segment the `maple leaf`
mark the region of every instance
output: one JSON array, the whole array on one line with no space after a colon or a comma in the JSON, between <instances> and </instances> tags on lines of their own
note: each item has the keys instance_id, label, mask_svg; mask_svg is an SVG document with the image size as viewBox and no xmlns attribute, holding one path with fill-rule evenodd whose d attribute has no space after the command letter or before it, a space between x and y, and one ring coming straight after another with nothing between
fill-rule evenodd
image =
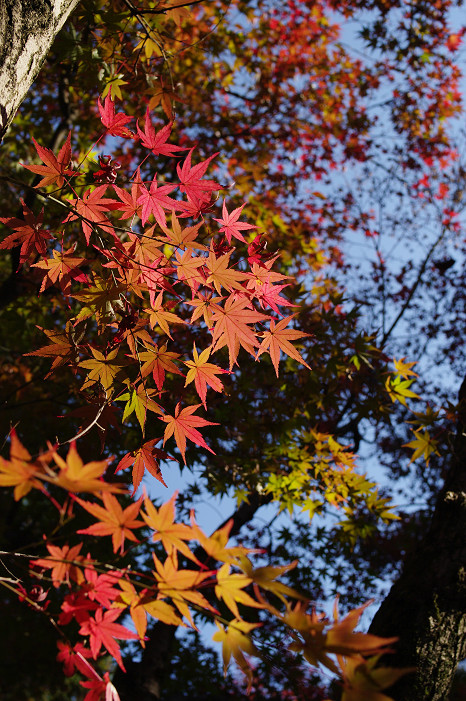
<instances>
[{"instance_id":1,"label":"maple leaf","mask_svg":"<svg viewBox=\"0 0 466 701\"><path fill-rule=\"evenodd\" d=\"M10 218L6 218L0 217L0 221L5 224L10 228L14 229L15 233L8 235L0 244L0 248L14 248L21 245L19 265L24 264L32 254L38 254L45 257L47 246L47 241L54 238L48 230L42 228L44 210L36 217L26 204L21 200L23 207L23 211L24 219Z\"/></svg>"},{"instance_id":2,"label":"maple leaf","mask_svg":"<svg viewBox=\"0 0 466 701\"><path fill-rule=\"evenodd\" d=\"M155 542L161 541L168 555L175 549L181 552L184 556L200 565L198 560L188 547L185 541L193 540L197 536L190 527L185 524L175 523L175 503L178 492L175 492L172 496L169 501L165 502L159 509L155 508L150 499L146 495L144 502L147 513L142 512L141 514L147 524L153 531L152 540Z\"/></svg>"},{"instance_id":3,"label":"maple leaf","mask_svg":"<svg viewBox=\"0 0 466 701\"><path fill-rule=\"evenodd\" d=\"M52 257L30 266L42 269L46 271L40 288L40 292L52 285L58 284L65 295L70 293L72 281L84 283L88 283L88 278L78 267L87 261L83 258L73 257L74 248L67 251L62 251L52 250Z\"/></svg>"},{"instance_id":4,"label":"maple leaf","mask_svg":"<svg viewBox=\"0 0 466 701\"><path fill-rule=\"evenodd\" d=\"M208 557L221 562L237 564L238 560L249 552L263 552L258 550L255 551L241 546L226 547L228 542L230 533L233 526L233 520L231 519L222 527L218 529L210 536L206 536L196 523L193 512L191 512L192 533L192 537L196 539L204 550Z\"/></svg>"},{"instance_id":5,"label":"maple leaf","mask_svg":"<svg viewBox=\"0 0 466 701\"><path fill-rule=\"evenodd\" d=\"M419 396L408 388L412 385L414 379L407 379L403 381L401 375L399 375L394 378L390 376L386 379L385 387L393 403L400 402L403 406L407 407L407 398L419 399Z\"/></svg>"},{"instance_id":6,"label":"maple leaf","mask_svg":"<svg viewBox=\"0 0 466 701\"><path fill-rule=\"evenodd\" d=\"M166 237L160 237L160 240L183 250L186 248L195 248L201 250L208 250L207 247L199 243L195 243L199 229L203 223L202 221L193 226L182 229L178 218L173 210L171 217L171 229L165 226L161 227L166 235Z\"/></svg>"},{"instance_id":7,"label":"maple leaf","mask_svg":"<svg viewBox=\"0 0 466 701\"><path fill-rule=\"evenodd\" d=\"M153 552L153 558L156 568L154 574L159 590L159 596L164 597L168 596L172 599L173 603L183 616L188 619L193 628L197 630L189 610L187 602L194 604L213 613L218 613L197 589L202 582L212 576L212 572L186 569L179 570L178 566L177 549L172 551L163 564Z\"/></svg>"},{"instance_id":8,"label":"maple leaf","mask_svg":"<svg viewBox=\"0 0 466 701\"><path fill-rule=\"evenodd\" d=\"M280 350L309 369L311 369L294 346L290 342L290 340L296 340L300 338L310 336L310 334L291 329L286 328L290 322L294 317L294 315L282 319L277 323L272 319L270 323L270 329L262 334L263 340L257 352L256 358L268 350L278 378L279 372L278 368L280 357Z\"/></svg>"},{"instance_id":9,"label":"maple leaf","mask_svg":"<svg viewBox=\"0 0 466 701\"><path fill-rule=\"evenodd\" d=\"M222 286L229 292L233 289L244 290L241 282L246 280L248 276L246 273L229 268L228 264L231 256L231 252L224 254L217 258L214 251L211 249L208 257L205 263L206 269L210 273L205 281L207 285L212 283L220 295Z\"/></svg>"},{"instance_id":10,"label":"maple leaf","mask_svg":"<svg viewBox=\"0 0 466 701\"><path fill-rule=\"evenodd\" d=\"M175 145L166 143L171 133L173 122L172 120L160 130L156 132L150 118L150 111L147 107L145 118L144 132L141 130L137 124L137 131L141 140L141 144L152 151L154 155L174 156L176 152L187 150L188 149Z\"/></svg>"},{"instance_id":11,"label":"maple leaf","mask_svg":"<svg viewBox=\"0 0 466 701\"><path fill-rule=\"evenodd\" d=\"M144 183L141 185L140 194L137 202L142 205L141 221L144 226L150 215L153 214L156 221L162 227L166 226L166 218L164 209L173 210L178 206L176 201L168 197L166 193L173 191L178 186L169 184L158 187L157 181L157 177L155 174L148 191Z\"/></svg>"},{"instance_id":12,"label":"maple leaf","mask_svg":"<svg viewBox=\"0 0 466 701\"><path fill-rule=\"evenodd\" d=\"M130 193L126 190L114 184L113 187L118 197L124 205L119 205L118 210L121 214L120 219L123 220L135 217L136 216L141 218L142 206L138 201L141 193L141 182L134 182L131 187L131 191Z\"/></svg>"},{"instance_id":13,"label":"maple leaf","mask_svg":"<svg viewBox=\"0 0 466 701\"><path fill-rule=\"evenodd\" d=\"M242 590L251 584L252 580L244 574L230 574L230 565L225 562L217 572L217 583L215 587L215 594L219 599L224 601L226 605L237 619L241 619L238 609L237 603L256 608L264 608L264 605L255 601L248 593Z\"/></svg>"},{"instance_id":14,"label":"maple leaf","mask_svg":"<svg viewBox=\"0 0 466 701\"><path fill-rule=\"evenodd\" d=\"M147 389L143 382L129 392L126 392L115 399L115 401L127 401L124 411L122 421L123 422L135 411L143 436L145 433L145 423L148 410L160 414L164 413L161 408L152 398L155 394L157 397L160 393L153 389Z\"/></svg>"},{"instance_id":15,"label":"maple leaf","mask_svg":"<svg viewBox=\"0 0 466 701\"><path fill-rule=\"evenodd\" d=\"M53 343L43 347L35 351L30 352L24 355L29 356L51 357L54 358L50 372L44 377L46 378L50 376L54 370L61 366L66 365L68 366L77 364L79 357L78 347L82 336L76 336L76 331L71 322L67 322L65 331L47 330L37 326Z\"/></svg>"},{"instance_id":16,"label":"maple leaf","mask_svg":"<svg viewBox=\"0 0 466 701\"><path fill-rule=\"evenodd\" d=\"M93 224L108 232L113 233L113 226L105 213L120 208L120 203L115 199L102 197L108 187L107 183L91 189L84 191L82 198L74 198L69 200L70 205L74 207L77 213L71 213L64 219L64 223L80 219L86 242L89 245L91 235L93 231Z\"/></svg>"},{"instance_id":17,"label":"maple leaf","mask_svg":"<svg viewBox=\"0 0 466 701\"><path fill-rule=\"evenodd\" d=\"M405 362L405 357L398 359L394 358L393 363L395 367L397 374L406 379L410 378L408 376L418 377L418 374L414 372L411 368L415 366L418 362Z\"/></svg>"},{"instance_id":18,"label":"maple leaf","mask_svg":"<svg viewBox=\"0 0 466 701\"><path fill-rule=\"evenodd\" d=\"M191 165L191 155L195 149L191 149L182 165L177 164L177 172L180 182L180 190L193 200L199 200L203 201L205 198L205 193L209 193L222 189L220 185L211 180L202 180L202 177L205 173L210 163L219 153L216 153L200 163L194 166Z\"/></svg>"},{"instance_id":19,"label":"maple leaf","mask_svg":"<svg viewBox=\"0 0 466 701\"><path fill-rule=\"evenodd\" d=\"M427 429L423 432L419 429L414 431L415 439L403 445L403 447L409 447L414 451L410 461L411 463L420 457L424 458L426 465L428 465L432 454L440 455L438 448L438 441L431 437Z\"/></svg>"},{"instance_id":20,"label":"maple leaf","mask_svg":"<svg viewBox=\"0 0 466 701\"><path fill-rule=\"evenodd\" d=\"M125 608L130 605L130 613L137 632L139 636L142 647L145 647L144 639L147 627L147 614L168 625L173 625L185 627L187 626L178 615L173 607L165 601L158 600L154 600L145 589L138 593L132 583L126 580L120 580L120 586L122 590L113 603L114 607L120 607Z\"/></svg>"},{"instance_id":21,"label":"maple leaf","mask_svg":"<svg viewBox=\"0 0 466 701\"><path fill-rule=\"evenodd\" d=\"M115 381L124 366L127 365L127 361L122 359L116 360L119 351L118 347L106 355L106 356L96 349L91 347L91 351L94 358L80 362L79 366L90 370L85 383L82 387L86 387L95 382L99 382L108 394L111 390Z\"/></svg>"},{"instance_id":22,"label":"maple leaf","mask_svg":"<svg viewBox=\"0 0 466 701\"><path fill-rule=\"evenodd\" d=\"M32 488L43 489L42 484L38 478L44 475L44 465L38 461L33 461L27 449L22 445L17 436L14 427L10 432L10 460L8 461L0 456L0 486L5 487L15 487L14 492L14 500L18 501L29 492Z\"/></svg>"},{"instance_id":23,"label":"maple leaf","mask_svg":"<svg viewBox=\"0 0 466 701\"><path fill-rule=\"evenodd\" d=\"M212 322L214 326L212 343L214 352L225 346L229 348L230 372L236 362L240 346L244 347L249 353L254 353L253 348L259 346L255 333L249 325L263 320L270 317L251 308L251 302L246 298L241 297L237 299L233 294L226 301L224 307L213 305Z\"/></svg>"},{"instance_id":24,"label":"maple leaf","mask_svg":"<svg viewBox=\"0 0 466 701\"><path fill-rule=\"evenodd\" d=\"M195 294L200 285L204 283L205 279L203 271L198 269L203 267L205 263L205 258L193 256L192 250L187 248L182 255L177 250L175 263L177 276L179 281L186 281L194 294Z\"/></svg>"},{"instance_id":25,"label":"maple leaf","mask_svg":"<svg viewBox=\"0 0 466 701\"><path fill-rule=\"evenodd\" d=\"M102 536L111 535L113 547L115 554L120 548L120 553L123 554L125 537L134 542L139 542L132 530L144 526L144 522L137 519L140 509L142 498L123 509L114 495L104 492L102 495L103 507L98 504L93 504L76 497L76 500L80 505L99 520L99 522L76 532L83 534Z\"/></svg>"},{"instance_id":26,"label":"maple leaf","mask_svg":"<svg viewBox=\"0 0 466 701\"><path fill-rule=\"evenodd\" d=\"M196 390L205 408L206 408L206 401L207 385L218 392L223 392L223 383L215 375L228 373L218 366L208 362L211 350L211 348L207 348L198 355L195 343L193 349L193 361L184 361L189 369L186 378L185 387L193 381L195 382Z\"/></svg>"},{"instance_id":27,"label":"maple leaf","mask_svg":"<svg viewBox=\"0 0 466 701\"><path fill-rule=\"evenodd\" d=\"M143 378L152 373L155 382L158 390L162 390L165 378L165 371L170 372L175 374L182 375L181 371L177 368L173 361L179 357L179 354L173 352L167 351L167 345L163 344L159 349L156 345L152 347L146 346L148 350L139 353L139 360L144 363L141 369L141 375Z\"/></svg>"},{"instance_id":28,"label":"maple leaf","mask_svg":"<svg viewBox=\"0 0 466 701\"><path fill-rule=\"evenodd\" d=\"M53 457L60 470L59 474L54 481L57 485L71 492L99 492L103 491L118 492L122 491L121 485L104 482L101 478L106 470L109 463L113 458L109 458L102 461L95 461L85 464L83 462L77 451L75 440L70 445L66 461L57 453L53 451Z\"/></svg>"},{"instance_id":29,"label":"maple leaf","mask_svg":"<svg viewBox=\"0 0 466 701\"><path fill-rule=\"evenodd\" d=\"M284 596L296 598L304 600L305 598L290 587L275 579L292 569L298 564L297 560L287 565L281 566L267 566L255 568L254 569L248 557L242 556L239 559L239 565L248 577L262 589L270 592L282 599L285 602Z\"/></svg>"},{"instance_id":30,"label":"maple leaf","mask_svg":"<svg viewBox=\"0 0 466 701\"><path fill-rule=\"evenodd\" d=\"M133 136L132 132L124 126L133 119L122 112L115 114L115 104L109 93L107 95L103 106L99 97L98 104L102 124L106 127L107 133L113 136L129 137Z\"/></svg>"},{"instance_id":31,"label":"maple leaf","mask_svg":"<svg viewBox=\"0 0 466 701\"><path fill-rule=\"evenodd\" d=\"M84 562L84 557L79 553L82 547L82 543L72 547L65 545L63 547L47 544L47 549L50 553L48 557L32 560L31 564L35 565L44 569L52 569L51 576L54 587L58 588L63 583L69 584L71 580L82 583L84 579L83 571L75 564L78 562Z\"/></svg>"},{"instance_id":32,"label":"maple leaf","mask_svg":"<svg viewBox=\"0 0 466 701\"><path fill-rule=\"evenodd\" d=\"M121 658L120 648L115 639L137 639L138 635L128 630L123 626L114 622L121 614L120 609L112 609L105 612L99 607L94 618L90 617L87 621L83 622L79 631L81 635L90 636L90 647L93 658L96 660L102 646L106 649L124 671L126 671Z\"/></svg>"},{"instance_id":33,"label":"maple leaf","mask_svg":"<svg viewBox=\"0 0 466 701\"><path fill-rule=\"evenodd\" d=\"M232 237L234 237L242 242L246 242L241 232L247 230L257 229L257 226L244 222L237 221L246 203L235 209L232 212L228 213L225 202L224 200L222 208L222 219L213 219L222 225L219 231L224 234L230 245Z\"/></svg>"},{"instance_id":34,"label":"maple leaf","mask_svg":"<svg viewBox=\"0 0 466 701\"><path fill-rule=\"evenodd\" d=\"M103 574L98 574L96 570L92 567L86 567L84 571L85 584L82 586L82 590L89 599L98 603L107 608L111 608L115 599L119 592L113 585L117 584L122 575L121 572L114 571Z\"/></svg>"},{"instance_id":35,"label":"maple leaf","mask_svg":"<svg viewBox=\"0 0 466 701\"><path fill-rule=\"evenodd\" d=\"M126 288L121 285L115 285L114 279L105 279L95 275L94 280L94 284L88 287L87 291L71 295L75 299L84 303L76 318L76 322L85 320L94 315L99 326L104 325L114 320L116 314L124 311L124 306L121 297Z\"/></svg>"},{"instance_id":36,"label":"maple leaf","mask_svg":"<svg viewBox=\"0 0 466 701\"><path fill-rule=\"evenodd\" d=\"M58 662L62 662L64 667L64 672L65 676L72 676L75 672L77 670L84 674L88 674L89 663L85 663L85 658L91 656L91 652L80 643L75 644L73 648L69 643L65 643L58 639L57 644L59 651L56 658Z\"/></svg>"},{"instance_id":37,"label":"maple leaf","mask_svg":"<svg viewBox=\"0 0 466 701\"><path fill-rule=\"evenodd\" d=\"M175 460L165 452L154 446L162 439L157 438L143 444L138 450L128 453L122 458L117 467L116 471L133 466L132 476L133 482L133 494L135 493L141 481L146 469L159 481L166 487L167 486L163 479L159 463L159 459L166 459Z\"/></svg>"},{"instance_id":38,"label":"maple leaf","mask_svg":"<svg viewBox=\"0 0 466 701\"><path fill-rule=\"evenodd\" d=\"M153 329L158 325L162 330L165 333L173 340L171 335L168 323L184 324L188 323L175 314L163 308L163 292L162 290L154 300L152 309L148 309L146 310L149 316L149 323L151 328Z\"/></svg>"},{"instance_id":39,"label":"maple leaf","mask_svg":"<svg viewBox=\"0 0 466 701\"><path fill-rule=\"evenodd\" d=\"M355 653L366 655L371 653L388 652L387 646L397 641L398 637L384 638L367 633L358 632L354 632L354 629L358 623L363 612L372 602L371 600L349 612L346 617L339 621L338 610L338 597L334 605L334 625L328 630L325 643L325 647L328 651L339 655L350 656Z\"/></svg>"},{"instance_id":40,"label":"maple leaf","mask_svg":"<svg viewBox=\"0 0 466 701\"><path fill-rule=\"evenodd\" d=\"M393 701L393 699L379 692L382 690L392 686L396 681L406 674L414 672L416 668L406 668L402 669L387 667L374 668L380 658L380 654L366 659L362 657L356 658L348 658L340 657L339 662L343 675L344 684L342 697L342 701L360 701L362 698L365 701Z\"/></svg>"},{"instance_id":41,"label":"maple leaf","mask_svg":"<svg viewBox=\"0 0 466 701\"><path fill-rule=\"evenodd\" d=\"M57 158L50 149L40 146L33 137L32 139L38 155L45 165L28 165L22 164L25 168L37 174L44 176L40 182L34 187L44 187L56 183L59 188L63 187L65 180L65 176L71 176L78 173L69 168L71 160L71 132L69 132L66 140L60 150Z\"/></svg>"},{"instance_id":42,"label":"maple leaf","mask_svg":"<svg viewBox=\"0 0 466 701\"><path fill-rule=\"evenodd\" d=\"M220 425L217 423L211 422L192 414L202 405L200 404L185 407L182 410L180 402L176 406L174 416L170 415L166 415L159 418L163 421L167 423L164 433L164 444L173 434L177 445L183 458L184 463L186 464L185 454L187 438L197 445L202 446L210 452L215 454L213 450L208 446L197 428L209 425Z\"/></svg>"},{"instance_id":43,"label":"maple leaf","mask_svg":"<svg viewBox=\"0 0 466 701\"><path fill-rule=\"evenodd\" d=\"M242 620L234 620L225 628L216 621L216 624L219 629L213 636L212 640L222 643L222 653L225 675L232 655L238 665L249 680L249 687L252 683L252 671L251 666L244 654L251 655L260 656L260 654L250 638L249 633L255 628L259 627L260 624L256 624L248 623Z\"/></svg>"}]
</instances>

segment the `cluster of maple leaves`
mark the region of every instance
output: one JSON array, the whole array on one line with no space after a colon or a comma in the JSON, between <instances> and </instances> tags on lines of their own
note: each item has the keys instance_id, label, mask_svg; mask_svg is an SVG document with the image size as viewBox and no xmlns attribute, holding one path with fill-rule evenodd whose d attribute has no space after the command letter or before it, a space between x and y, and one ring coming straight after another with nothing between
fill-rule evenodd
<instances>
[{"instance_id":1,"label":"cluster of maple leaves","mask_svg":"<svg viewBox=\"0 0 466 701\"><path fill-rule=\"evenodd\" d=\"M302 653L312 666L322 665L343 679L345 700L379 698L378 690L388 687L405 671L375 667L379 654L395 641L353 632L363 608L356 609L340 622L336 610L333 623L312 611L304 597L276 579L293 567L254 567L250 557L255 553L242 546L227 546L231 523L207 537L192 518L190 525L175 522L175 495L157 510L146 495L134 498L146 469L165 485L158 461L171 457L156 445L173 438L185 464L188 441L211 451L199 428L216 425L197 413L207 406L207 391L223 392L221 375L234 371L241 349L258 360L268 354L278 377L281 352L307 367L306 361L292 342L308 336L294 326L296 315L281 312L292 304L281 294L289 278L273 269L277 255L266 254L262 233L255 233L256 227L240 219L244 205L229 211L224 200L221 217L210 217L221 185L203 176L215 156L193 165L194 149L169 143L173 122L156 131L149 111L134 133L127 127L132 118L116 109L109 95L99 106L105 136L136 141L147 150L146 160L135 167L124 188L116 184L123 167L109 156L101 156L91 185L80 183L87 171L73 162L70 133L58 155L35 143L42 165L24 166L40 177L41 196L67 209L58 232L44 226L44 211L37 215L24 205L24 218L1 218L13 232L0 243L1 248L21 247L20 265L29 265L42 275L41 294L54 285L69 301L69 320L65 329L44 329L50 344L29 354L52 359L51 374L66 366L85 375L80 394L90 402L89 422L72 438L66 459L59 454L60 444L54 444L37 456L31 456L12 430L10 460L0 458L0 486L13 488L16 501L39 489L64 516L81 507L96 520L79 534L111 538L115 554L125 554L127 541L138 544L142 537L160 544L165 559L153 552L154 570L152 575L102 565L85 552L84 542L60 546L47 541L48 556L34 558L31 564L35 576L63 592L55 624L63 635L58 652L66 674L81 673L87 701L119 698L107 674L102 676L93 662L108 653L124 668L118 639L138 641L144 647L148 616L175 626L195 626L192 612L201 611L214 617L219 629L213 638L222 643L225 669L232 657L251 679L249 656L259 654L250 635L256 625L243 618L243 606L266 611L282 622L291 638L290 649ZM124 509L120 499L128 499L126 486L108 479L108 460L83 463L75 444L109 412L117 412L115 402L124 402L123 422L134 413L143 435L140 448L123 456L116 471L132 467L133 499ZM178 326L193 329L193 355L185 356L168 348ZM14 590L31 605L48 615L49 593L39 586L28 592L19 584ZM145 161L152 157L174 159L187 151L176 166L167 167L165 182L158 173L143 177ZM185 387L193 383L200 402L188 405L174 393L172 380L185 372ZM165 425L163 435L145 439L147 412L152 412ZM116 620L125 612L131 616L134 632ZM234 618L227 622L212 602L227 608ZM211 341L198 351L195 330L204 329L197 337ZM76 495L92 494L93 500Z\"/></svg>"}]
</instances>

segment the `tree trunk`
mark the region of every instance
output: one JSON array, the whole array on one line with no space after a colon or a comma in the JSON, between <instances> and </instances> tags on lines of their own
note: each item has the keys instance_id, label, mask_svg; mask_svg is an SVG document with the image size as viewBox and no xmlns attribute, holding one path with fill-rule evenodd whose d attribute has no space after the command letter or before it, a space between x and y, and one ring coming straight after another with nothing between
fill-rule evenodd
<instances>
[{"instance_id":1,"label":"tree trunk","mask_svg":"<svg viewBox=\"0 0 466 701\"><path fill-rule=\"evenodd\" d=\"M399 636L395 654L387 657L386 662L393 666L414 666L418 671L403 678L386 693L398 701L443 701L447 699L455 671L459 662L466 657L466 378L460 390L460 408L457 437L454 444L450 469L437 501L430 528L420 546L407 557L402 574L389 593L373 620L370 631L381 636Z\"/></svg>"},{"instance_id":2,"label":"tree trunk","mask_svg":"<svg viewBox=\"0 0 466 701\"><path fill-rule=\"evenodd\" d=\"M0 141L2 140L20 105L33 83L56 36L79 0L0 0Z\"/></svg>"}]
</instances>

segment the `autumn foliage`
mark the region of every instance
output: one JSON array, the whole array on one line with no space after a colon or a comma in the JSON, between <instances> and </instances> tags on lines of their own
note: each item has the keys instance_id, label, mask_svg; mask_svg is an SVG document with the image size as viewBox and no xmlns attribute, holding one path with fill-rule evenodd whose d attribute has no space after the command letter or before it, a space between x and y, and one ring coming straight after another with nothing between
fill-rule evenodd
<instances>
[{"instance_id":1,"label":"autumn foliage","mask_svg":"<svg viewBox=\"0 0 466 701\"><path fill-rule=\"evenodd\" d=\"M205 619L216 622L215 642L221 643L225 673L233 660L252 686L256 659L264 657L254 633L269 619L283 632L288 651L339 680L343 701L390 701L384 692L411 668L397 669L378 662L398 641L355 631L366 604L339 616L337 598L331 617L317 611L304 587L290 585L288 578L298 564L291 555L287 564L264 564L264 550L229 541L233 520L207 536L194 517L176 520L176 493L156 505L151 497L155 485L172 490L170 461L190 466L207 456L225 472L225 484L241 505L254 493L276 502L280 511L299 509L307 515L336 513L351 545L368 524L392 522L396 516L387 497L357 467L355 452L340 436L341 406L359 418L385 422L397 406L410 413L415 438L406 443L413 461L438 452L425 415L410 408L420 397L411 387L417 376L409 359L391 359L370 335L360 334L356 314L346 309L336 270L344 269L340 227L363 228L368 239L376 237L368 214L355 224L354 212L315 189L303 198L297 181L312 177L318 184L345 161L360 163L371 158L372 140L363 96L378 88L384 70L394 84L391 121L409 153L402 166L419 176L419 167L454 161L443 123L459 110L458 72L449 55L461 44L461 35L437 31L444 11L426 8L424 36L449 58L424 64L419 57L422 31L397 64L383 56L390 39L381 30L366 37L381 56L370 71L345 53L332 12L352 17L359 3L291 2L256 13L252 3L234 3L252 27L243 42L238 27L212 31L225 9L222 3L181 4L146 1L137 12L131 3L109 3L107 20L91 29L107 85L89 86L88 126L65 132L57 149L31 138L29 156L21 167L36 177L18 212L0 217L6 233L0 244L31 277L45 313L35 324L37 345L23 352L21 362L40 362L46 383L67 385L61 413L77 428L65 437L62 428L42 438L40 451L29 447L25 422L9 431L9 456L0 457L0 483L17 503L36 497L53 510L54 521L29 560L28 586L12 575L0 583L55 627L59 660L66 676L78 675L87 701L120 698L103 662L110 656L124 672L121 640L145 649L153 621L196 630ZM178 43L195 46L202 36L210 43L218 86L206 100L193 85L205 69L203 54L175 50ZM258 392L250 413L280 427L280 440L261 447L259 428L248 434L248 392ZM246 97L233 67L238 60L250 78L257 73ZM456 231L456 214L445 205L442 215L447 231ZM237 440L238 464L217 454ZM294 405L292 396L312 397L313 409ZM84 2L76 23L85 27L90 9ZM189 114L198 115L197 135L189 133ZM409 61L414 75L409 88L402 84ZM247 415L234 426L235 402ZM83 80L89 55L84 54L78 72ZM150 12L164 17L150 29ZM215 493L222 477L209 475ZM306 76L310 62L315 67L311 82ZM119 15L129 8L128 27Z\"/></svg>"}]
</instances>

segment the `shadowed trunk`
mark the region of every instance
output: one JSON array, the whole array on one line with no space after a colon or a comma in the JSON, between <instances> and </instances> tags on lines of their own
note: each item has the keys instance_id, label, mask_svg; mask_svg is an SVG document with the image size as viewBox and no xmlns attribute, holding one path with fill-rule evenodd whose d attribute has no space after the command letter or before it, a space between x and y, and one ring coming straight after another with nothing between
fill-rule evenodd
<instances>
[{"instance_id":1,"label":"shadowed trunk","mask_svg":"<svg viewBox=\"0 0 466 701\"><path fill-rule=\"evenodd\" d=\"M386 692L397 701L443 701L447 699L455 671L459 662L466 657L466 378L459 393L460 405L457 436L454 443L450 469L437 501L430 528L420 546L407 557L402 574L389 593L373 620L370 631L381 636L399 636L395 654L387 657L386 662L393 666L416 666L417 672L402 679Z\"/></svg>"}]
</instances>

